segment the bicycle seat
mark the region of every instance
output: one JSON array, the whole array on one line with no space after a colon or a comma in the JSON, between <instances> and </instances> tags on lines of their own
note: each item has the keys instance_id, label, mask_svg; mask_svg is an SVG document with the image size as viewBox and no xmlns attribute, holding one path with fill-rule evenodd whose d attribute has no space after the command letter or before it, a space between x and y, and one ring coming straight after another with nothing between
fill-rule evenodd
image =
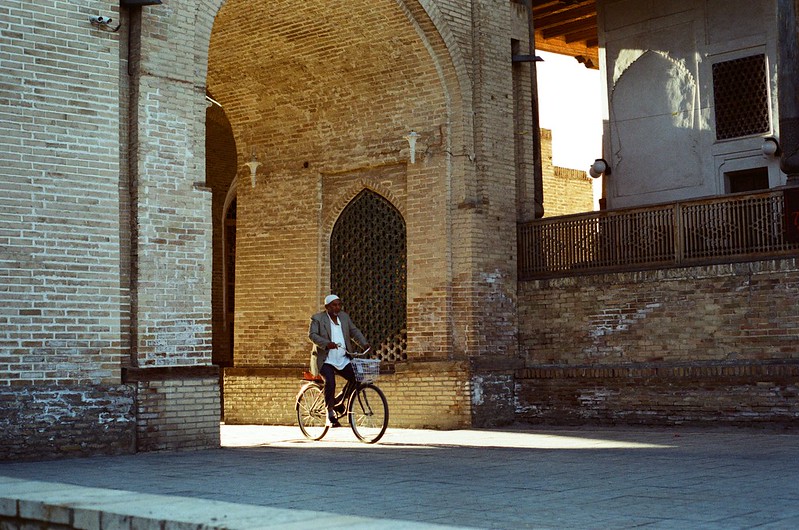
<instances>
[{"instance_id":1,"label":"bicycle seat","mask_svg":"<svg viewBox=\"0 0 799 530\"><path fill-rule=\"evenodd\" d=\"M317 375L315 376L309 371L305 371L304 370L302 379L306 381L313 381L321 383L325 382L321 375Z\"/></svg>"}]
</instances>

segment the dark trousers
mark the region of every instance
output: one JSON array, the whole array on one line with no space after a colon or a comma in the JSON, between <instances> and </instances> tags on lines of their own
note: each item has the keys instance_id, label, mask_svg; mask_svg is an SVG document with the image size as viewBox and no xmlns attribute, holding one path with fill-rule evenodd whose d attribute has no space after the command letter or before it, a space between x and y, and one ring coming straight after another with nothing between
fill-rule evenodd
<instances>
[{"instance_id":1,"label":"dark trousers","mask_svg":"<svg viewBox=\"0 0 799 530\"><path fill-rule=\"evenodd\" d=\"M325 379L324 392L324 397L326 406L328 410L332 409L335 403L336 382L335 375L338 374L350 382L354 383L356 380L354 371L351 363L340 370L329 364L326 363L321 366L320 375Z\"/></svg>"}]
</instances>

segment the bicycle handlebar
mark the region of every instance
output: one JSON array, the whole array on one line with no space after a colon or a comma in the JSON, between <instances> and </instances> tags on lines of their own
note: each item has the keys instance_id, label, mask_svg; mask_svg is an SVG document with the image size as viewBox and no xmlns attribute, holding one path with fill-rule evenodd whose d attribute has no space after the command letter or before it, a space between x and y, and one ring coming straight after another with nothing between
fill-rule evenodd
<instances>
[{"instance_id":1,"label":"bicycle handlebar","mask_svg":"<svg viewBox=\"0 0 799 530\"><path fill-rule=\"evenodd\" d=\"M348 352L348 354L354 357L362 357L368 354L371 349L371 348L372 347L368 348L364 351L359 353L360 352Z\"/></svg>"}]
</instances>

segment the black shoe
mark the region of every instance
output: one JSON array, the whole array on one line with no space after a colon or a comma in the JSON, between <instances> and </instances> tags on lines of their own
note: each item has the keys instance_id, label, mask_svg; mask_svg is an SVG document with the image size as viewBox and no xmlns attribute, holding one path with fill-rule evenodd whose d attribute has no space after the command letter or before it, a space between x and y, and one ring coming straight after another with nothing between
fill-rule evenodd
<instances>
[{"instance_id":1,"label":"black shoe","mask_svg":"<svg viewBox=\"0 0 799 530\"><path fill-rule=\"evenodd\" d=\"M334 428L341 427L341 425L338 420L335 413L331 410L328 414L326 424L327 428L328 427Z\"/></svg>"}]
</instances>

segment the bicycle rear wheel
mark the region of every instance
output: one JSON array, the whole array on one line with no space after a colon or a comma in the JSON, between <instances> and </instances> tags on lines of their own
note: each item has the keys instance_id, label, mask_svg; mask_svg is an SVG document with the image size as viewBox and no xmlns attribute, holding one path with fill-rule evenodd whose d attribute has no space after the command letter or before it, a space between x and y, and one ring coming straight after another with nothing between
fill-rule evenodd
<instances>
[{"instance_id":1,"label":"bicycle rear wheel","mask_svg":"<svg viewBox=\"0 0 799 530\"><path fill-rule=\"evenodd\" d=\"M372 384L366 384L357 389L350 399L348 407L348 420L353 431L357 438L366 443L376 443L383 435L388 425L389 413L387 401L381 390Z\"/></svg>"},{"instance_id":2,"label":"bicycle rear wheel","mask_svg":"<svg viewBox=\"0 0 799 530\"><path fill-rule=\"evenodd\" d=\"M326 425L326 409L322 387L315 383L308 383L301 390L298 396L296 404L296 410L298 423L302 432L308 439L315 440L319 440L327 433L328 429Z\"/></svg>"}]
</instances>

